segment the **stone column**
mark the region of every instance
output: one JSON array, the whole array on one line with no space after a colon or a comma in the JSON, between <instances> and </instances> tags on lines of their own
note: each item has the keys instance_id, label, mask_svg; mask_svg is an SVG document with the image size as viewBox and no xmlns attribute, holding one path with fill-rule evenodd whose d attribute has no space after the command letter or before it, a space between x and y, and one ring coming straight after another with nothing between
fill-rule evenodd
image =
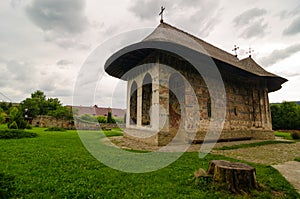
<instances>
[{"instance_id":1,"label":"stone column","mask_svg":"<svg viewBox=\"0 0 300 199\"><path fill-rule=\"evenodd\" d=\"M154 71L152 75L152 97L151 112L150 123L152 127L153 130L158 131L159 129L159 120L160 122L159 115L159 68L157 64L153 69Z\"/></svg>"},{"instance_id":2,"label":"stone column","mask_svg":"<svg viewBox=\"0 0 300 199\"><path fill-rule=\"evenodd\" d=\"M127 102L126 117L126 128L129 128L131 115L130 114L130 95L132 80L129 80L127 83Z\"/></svg>"},{"instance_id":3,"label":"stone column","mask_svg":"<svg viewBox=\"0 0 300 199\"><path fill-rule=\"evenodd\" d=\"M260 114L261 126L264 130L265 126L265 115L266 117L265 112L264 97L264 92L262 88L259 88L259 98Z\"/></svg>"},{"instance_id":4,"label":"stone column","mask_svg":"<svg viewBox=\"0 0 300 199\"><path fill-rule=\"evenodd\" d=\"M162 131L169 131L169 88L168 90L169 84L168 86L169 82L170 71L164 69L166 68L162 67L159 66L159 107L160 105L159 112L159 127L161 130Z\"/></svg>"},{"instance_id":5,"label":"stone column","mask_svg":"<svg viewBox=\"0 0 300 199\"><path fill-rule=\"evenodd\" d=\"M266 88L264 92L265 96L265 100L266 114L266 120L267 124L266 126L268 130L272 130L271 115L269 103L268 94L268 89Z\"/></svg>"},{"instance_id":6,"label":"stone column","mask_svg":"<svg viewBox=\"0 0 300 199\"><path fill-rule=\"evenodd\" d=\"M137 91L137 126L140 127L142 126L142 83L138 82L137 83L138 84L137 88L138 86Z\"/></svg>"}]
</instances>

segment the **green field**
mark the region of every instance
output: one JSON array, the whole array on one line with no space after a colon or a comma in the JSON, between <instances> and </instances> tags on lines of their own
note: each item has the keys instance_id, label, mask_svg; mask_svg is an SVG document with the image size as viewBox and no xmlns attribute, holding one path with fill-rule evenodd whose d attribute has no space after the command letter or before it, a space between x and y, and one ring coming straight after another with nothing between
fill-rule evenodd
<instances>
[{"instance_id":1,"label":"green field","mask_svg":"<svg viewBox=\"0 0 300 199\"><path fill-rule=\"evenodd\" d=\"M275 136L285 138L283 139L293 140L293 139L290 133L288 132L283 132L275 131Z\"/></svg>"},{"instance_id":2,"label":"green field","mask_svg":"<svg viewBox=\"0 0 300 199\"><path fill-rule=\"evenodd\" d=\"M34 138L11 139L7 140L0 140L0 174L4 174L5 178L0 179L0 192L5 193L8 188L12 198L259 198L298 198L300 197L287 181L274 169L269 166L250 164L256 167L257 173L257 179L261 187L259 191L255 191L248 196L235 195L210 185L206 185L200 186L195 184L193 180L193 173L200 167L207 169L209 161L213 159L220 159L233 160L222 156L209 155L204 159L199 159L197 152L186 153L179 159L167 167L154 172L141 174L134 174L121 172L110 168L97 161L89 153L83 146L76 132L77 131L55 132L48 132L41 128L33 128L30 132L35 132L39 135ZM113 130L110 134L117 133L118 130Z\"/></svg>"}]
</instances>

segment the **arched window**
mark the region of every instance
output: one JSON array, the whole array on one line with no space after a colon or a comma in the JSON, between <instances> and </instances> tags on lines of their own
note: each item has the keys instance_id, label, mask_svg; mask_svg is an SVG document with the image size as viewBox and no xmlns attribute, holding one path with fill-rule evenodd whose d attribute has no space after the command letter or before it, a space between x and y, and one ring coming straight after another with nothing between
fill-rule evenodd
<instances>
[{"instance_id":1,"label":"arched window","mask_svg":"<svg viewBox=\"0 0 300 199\"><path fill-rule=\"evenodd\" d=\"M147 73L144 78L142 88L142 125L150 125L151 121L150 120L150 110L152 102L152 79L149 73Z\"/></svg>"},{"instance_id":2,"label":"arched window","mask_svg":"<svg viewBox=\"0 0 300 199\"><path fill-rule=\"evenodd\" d=\"M130 95L130 124L132 125L136 125L137 123L137 83L134 81L131 86Z\"/></svg>"}]
</instances>

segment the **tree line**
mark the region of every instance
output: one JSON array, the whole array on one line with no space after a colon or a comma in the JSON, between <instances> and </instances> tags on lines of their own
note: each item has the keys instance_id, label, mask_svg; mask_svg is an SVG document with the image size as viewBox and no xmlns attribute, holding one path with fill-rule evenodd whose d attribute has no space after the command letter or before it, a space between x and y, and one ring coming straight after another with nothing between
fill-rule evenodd
<instances>
[{"instance_id":1,"label":"tree line","mask_svg":"<svg viewBox=\"0 0 300 199\"><path fill-rule=\"evenodd\" d=\"M0 124L7 123L8 127L12 129L18 129L31 128L27 122L40 115L46 115L51 116L58 119L63 119L73 121L73 112L76 116L76 110L72 110L72 108L64 106L62 104L58 98L47 98L43 91L37 90L31 94L31 97L27 98L17 105L13 105L12 103L0 102ZM79 117L80 119L88 122L111 123L123 123L123 119L118 118L114 118L109 111L107 117L103 116L97 116L99 117L88 115L83 115Z\"/></svg>"},{"instance_id":2,"label":"tree line","mask_svg":"<svg viewBox=\"0 0 300 199\"><path fill-rule=\"evenodd\" d=\"M272 119L272 125L274 130L279 130L277 129L286 130L300 130L300 106L294 102L285 102L278 104L274 104L270 106Z\"/></svg>"},{"instance_id":3,"label":"tree line","mask_svg":"<svg viewBox=\"0 0 300 199\"><path fill-rule=\"evenodd\" d=\"M15 106L11 103L4 102L0 102L0 123L7 123L8 127L12 129L22 129L30 127L27 121L37 117L39 115L48 115L57 118L65 119L69 120L73 120L73 115L71 109L62 105L58 98L46 98L46 95L42 91L38 90L32 93L30 98L27 98L20 103L21 104Z\"/></svg>"}]
</instances>

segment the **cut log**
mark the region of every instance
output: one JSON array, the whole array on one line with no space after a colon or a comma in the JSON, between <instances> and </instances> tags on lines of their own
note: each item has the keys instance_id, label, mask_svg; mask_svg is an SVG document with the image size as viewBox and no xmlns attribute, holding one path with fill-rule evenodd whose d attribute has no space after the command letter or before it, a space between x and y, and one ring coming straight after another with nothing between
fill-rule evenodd
<instances>
[{"instance_id":1,"label":"cut log","mask_svg":"<svg viewBox=\"0 0 300 199\"><path fill-rule=\"evenodd\" d=\"M237 162L231 162L223 160L212 160L209 165L208 172L207 171L208 174L213 176L213 181L218 182L225 183L228 189L229 190L235 193L249 193L251 189L257 189L256 172L255 168L246 164Z\"/></svg>"}]
</instances>

